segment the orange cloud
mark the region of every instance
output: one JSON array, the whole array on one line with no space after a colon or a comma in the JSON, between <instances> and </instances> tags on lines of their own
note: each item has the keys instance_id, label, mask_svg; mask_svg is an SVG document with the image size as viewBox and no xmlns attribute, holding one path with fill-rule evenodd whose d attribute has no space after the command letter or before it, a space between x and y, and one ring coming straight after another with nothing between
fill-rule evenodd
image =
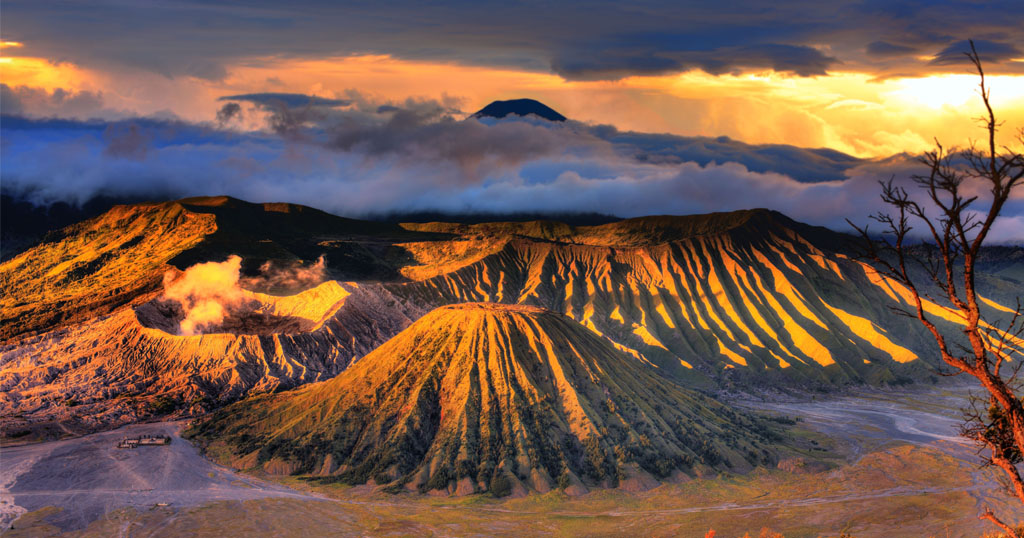
<instances>
[{"instance_id":1,"label":"orange cloud","mask_svg":"<svg viewBox=\"0 0 1024 538\"><path fill-rule=\"evenodd\" d=\"M974 119L981 112L975 90L976 77L969 74L880 79L866 73L837 72L817 77L799 77L773 72L717 76L697 71L667 76L635 76L616 81L567 81L557 75L512 69L397 59L384 54L313 59L293 58L253 58L228 67L228 76L218 82L190 77L170 78L146 72L104 72L38 58L15 57L3 66L5 84L57 89L102 91L106 107L145 115L169 112L191 121L211 121L215 116L220 96L261 91L288 92L344 98L351 88L374 100L400 103L411 96L432 98L455 97L468 114L493 100L521 97L537 98L574 120L615 125L622 130L669 133L690 136L727 136L750 143L826 147L863 157L879 157L901 152L919 152L931 147L935 136L950 144L962 144L977 131ZM989 76L994 106L1009 127L1024 125L1024 75ZM246 128L261 127L256 118L250 118Z\"/></svg>"},{"instance_id":2,"label":"orange cloud","mask_svg":"<svg viewBox=\"0 0 1024 538\"><path fill-rule=\"evenodd\" d=\"M969 75L933 75L924 77L880 80L866 73L839 72L820 77L800 77L773 72L715 76L698 71L669 76L635 76L616 81L568 81L550 74L452 64L404 61L386 56L360 56L315 60L275 60L251 63L232 69L227 85L233 91L292 91L328 97L342 97L346 88L354 88L380 99L402 100L410 95L456 95L464 98L465 112L473 112L492 100L529 96L543 101L569 117L580 121L614 124L620 129L697 136L728 136L751 143L780 143L811 147L828 147L862 157L879 157L901 152L919 152L931 147L934 135L961 145L975 128L973 120L981 111L976 94L976 77ZM1008 125L1024 125L1024 76L1001 75L988 77L993 93L993 103Z\"/></svg>"},{"instance_id":3,"label":"orange cloud","mask_svg":"<svg viewBox=\"0 0 1024 538\"><path fill-rule=\"evenodd\" d=\"M90 77L82 70L72 64L51 62L43 58L6 56L2 58L3 62L3 83L9 86L25 86L53 91L58 88L71 91L79 90L86 85L85 81Z\"/></svg>"}]
</instances>

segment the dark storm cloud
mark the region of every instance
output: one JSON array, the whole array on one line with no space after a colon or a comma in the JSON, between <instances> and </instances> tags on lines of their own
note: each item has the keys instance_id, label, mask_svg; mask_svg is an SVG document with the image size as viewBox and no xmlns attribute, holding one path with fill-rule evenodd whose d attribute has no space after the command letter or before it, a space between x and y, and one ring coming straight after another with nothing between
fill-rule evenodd
<instances>
[{"instance_id":1,"label":"dark storm cloud","mask_svg":"<svg viewBox=\"0 0 1024 538\"><path fill-rule=\"evenodd\" d=\"M252 103L267 113L266 120L269 128L280 135L292 137L299 136L301 128L323 121L330 116L331 109L352 105L352 100L327 98L303 94L289 93L253 93L220 97L218 101L228 101L217 113L218 123L227 123L222 118L227 114L229 119L241 113L241 107L236 101Z\"/></svg>"},{"instance_id":2,"label":"dark storm cloud","mask_svg":"<svg viewBox=\"0 0 1024 538\"><path fill-rule=\"evenodd\" d=\"M1024 56L1020 49L1009 43L981 40L974 40L975 49L982 61L986 64L997 64L1004 61ZM950 45L938 53L931 63L935 65L946 65L969 64L966 54L971 51L970 44L967 39Z\"/></svg>"},{"instance_id":3,"label":"dark storm cloud","mask_svg":"<svg viewBox=\"0 0 1024 538\"><path fill-rule=\"evenodd\" d=\"M216 118L218 123L223 125L229 122L233 119L240 117L242 112L241 106L235 102L227 102L217 112Z\"/></svg>"},{"instance_id":4,"label":"dark storm cloud","mask_svg":"<svg viewBox=\"0 0 1024 538\"><path fill-rule=\"evenodd\" d=\"M108 156L140 160L144 159L152 141L151 133L142 129L135 123L121 124L109 124L104 131L103 136L107 144L103 153Z\"/></svg>"},{"instance_id":5,"label":"dark storm cloud","mask_svg":"<svg viewBox=\"0 0 1024 538\"><path fill-rule=\"evenodd\" d=\"M876 41L868 44L866 50L867 54L871 56L882 57L894 57L905 56L917 52L917 48L881 41Z\"/></svg>"},{"instance_id":6,"label":"dark storm cloud","mask_svg":"<svg viewBox=\"0 0 1024 538\"><path fill-rule=\"evenodd\" d=\"M465 182L480 180L491 171L499 171L541 158L553 158L580 153L596 155L611 151L612 147L581 129L565 129L548 126L544 121L503 121L489 125L472 118L461 121L455 119L439 106L432 109L422 106L421 110L399 109L391 112L387 120L380 122L341 121L326 130L330 138L329 147L346 152L353 152L374 157L391 157L406 163L424 162L450 163L458 167L461 176Z\"/></svg>"},{"instance_id":7,"label":"dark storm cloud","mask_svg":"<svg viewBox=\"0 0 1024 538\"><path fill-rule=\"evenodd\" d=\"M12 1L4 3L5 38L27 42L24 52L101 68L137 67L170 76L188 76L215 80L225 77L226 66L268 58L312 58L358 54L388 54L407 59L428 59L556 72L571 78L616 78L633 74L663 73L697 68L718 74L744 68L771 69L803 75L819 75L837 67L881 74L932 72L948 68L941 64L930 65L912 54L896 55L902 50L942 55L953 44L968 38L995 43L1013 43L1024 25L1024 13L1017 0L916 2L884 0L845 0L837 2L726 0L715 2L681 1L516 3L438 2L337 3L325 0L283 3L260 0L245 5L175 1L143 3L64 1L57 7L42 2ZM1015 72L1024 69L1019 62L1007 62L990 68ZM994 49L993 58L1007 58Z\"/></svg>"},{"instance_id":8,"label":"dark storm cloud","mask_svg":"<svg viewBox=\"0 0 1024 538\"><path fill-rule=\"evenodd\" d=\"M57 88L52 91L48 91L44 89L23 86L11 87L6 84L0 83L0 111L4 114L21 114L28 110L35 111L38 115L49 116L79 117L100 112L104 105L102 94L98 92L82 91L76 92Z\"/></svg>"},{"instance_id":9,"label":"dark storm cloud","mask_svg":"<svg viewBox=\"0 0 1024 538\"><path fill-rule=\"evenodd\" d=\"M291 108L296 108L308 106L319 107L336 107L347 106L351 104L351 100L333 99L303 94L291 93L258 93L234 95L220 97L218 101L245 101L260 105L270 105L274 106L281 105Z\"/></svg>"},{"instance_id":10,"label":"dark storm cloud","mask_svg":"<svg viewBox=\"0 0 1024 538\"><path fill-rule=\"evenodd\" d=\"M665 164L691 162L704 166L714 163L736 162L753 172L764 173L774 172L787 175L801 182L811 183L845 179L848 170L862 163L862 160L831 149L810 149L778 144L751 145L725 137L695 137L627 132L618 134L612 127L605 126L594 131L598 136L615 144L640 161Z\"/></svg>"},{"instance_id":11,"label":"dark storm cloud","mask_svg":"<svg viewBox=\"0 0 1024 538\"><path fill-rule=\"evenodd\" d=\"M787 72L802 76L824 75L830 67L838 63L837 59L826 55L811 47L767 43L738 47L725 47L707 51L668 51L662 48L654 48L625 52L610 50L597 54L592 50L583 49L558 55L552 66L554 71L566 79L614 79L637 74L659 74L700 69L711 74L721 74L733 72L746 68L769 69L779 72Z\"/></svg>"}]
</instances>

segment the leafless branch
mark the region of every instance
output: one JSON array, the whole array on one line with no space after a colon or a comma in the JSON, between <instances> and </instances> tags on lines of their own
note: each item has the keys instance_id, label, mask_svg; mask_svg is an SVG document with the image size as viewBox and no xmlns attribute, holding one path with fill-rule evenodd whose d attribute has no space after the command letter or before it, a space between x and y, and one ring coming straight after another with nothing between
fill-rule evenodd
<instances>
[{"instance_id":1,"label":"leafless branch","mask_svg":"<svg viewBox=\"0 0 1024 538\"><path fill-rule=\"evenodd\" d=\"M966 373L976 378L988 397L984 400L973 400L972 409L965 410L961 434L977 442L984 465L1001 468L1013 495L1024 504L1024 483L1017 465L1024 462L1024 406L1014 390L1024 357L1019 338L1023 330L1021 302L1004 329L998 320L990 324L983 320L976 283L977 256L1011 193L1024 179L1024 156L1005 145L997 145L996 136L1000 126L993 110L982 62L972 40L967 56L979 76L978 90L986 112L981 119L987 136L981 147L973 143L966 149L946 148L936 139L935 148L918 158L927 173L912 176L913 183L924 192L923 202L918 201L892 179L881 183L881 199L891 210L869 217L883 228L879 237L871 237L867 227L854 226L865 242L867 259L881 275L905 286L910 292L912 311L896 308L898 313L915 317L932 334L943 362L956 374ZM925 302L951 305L962 322L966 345L943 332L926 313ZM908 247L915 224L923 230L925 243L916 255ZM987 210L974 209L979 202L974 184L986 185L991 197ZM980 515L1014 537L1016 532L987 508ZM927 279L919 286L907 263L920 267ZM1014 351L1023 359L1015 361L1009 378L1002 371ZM941 290L940 301L930 295L929 288ZM1024 128L1016 138L1024 148ZM980 401L986 401L985 409L977 408Z\"/></svg>"}]
</instances>

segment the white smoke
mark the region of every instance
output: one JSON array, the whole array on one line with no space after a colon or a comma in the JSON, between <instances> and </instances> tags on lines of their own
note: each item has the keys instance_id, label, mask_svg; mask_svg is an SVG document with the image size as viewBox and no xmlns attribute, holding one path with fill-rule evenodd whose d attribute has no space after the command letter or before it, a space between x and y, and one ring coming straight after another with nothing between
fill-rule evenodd
<instances>
[{"instance_id":1,"label":"white smoke","mask_svg":"<svg viewBox=\"0 0 1024 538\"><path fill-rule=\"evenodd\" d=\"M254 277L241 277L240 284L247 289L262 291L266 290L270 291L277 290L297 291L313 287L327 280L327 274L325 258L322 254L315 263L308 266L304 266L298 263L282 267L267 261L260 266L259 275Z\"/></svg>"},{"instance_id":2,"label":"white smoke","mask_svg":"<svg viewBox=\"0 0 1024 538\"><path fill-rule=\"evenodd\" d=\"M295 292L321 284L327 277L326 263L322 255L314 264L305 267L298 263L284 267L276 267L269 261L261 266L259 275L254 277L241 277L241 257L233 255L223 262L208 262L196 264L181 272L174 270L165 272L163 300L175 301L180 304L185 316L179 325L179 334L187 336L216 330L232 313L259 306L250 289L284 289Z\"/></svg>"},{"instance_id":3,"label":"white smoke","mask_svg":"<svg viewBox=\"0 0 1024 538\"><path fill-rule=\"evenodd\" d=\"M241 260L239 256L232 255L225 262L210 262L193 265L180 274L175 271L168 271L164 276L164 299L177 301L183 308L186 317L180 323L180 335L195 335L221 324L230 310L241 306L245 299L244 291L239 286L239 279Z\"/></svg>"}]
</instances>

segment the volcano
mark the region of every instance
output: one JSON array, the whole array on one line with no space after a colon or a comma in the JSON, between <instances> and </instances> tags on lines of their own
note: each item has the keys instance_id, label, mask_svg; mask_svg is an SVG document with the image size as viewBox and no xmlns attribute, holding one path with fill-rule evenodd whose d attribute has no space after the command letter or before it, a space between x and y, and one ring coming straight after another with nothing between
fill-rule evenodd
<instances>
[{"instance_id":1,"label":"volcano","mask_svg":"<svg viewBox=\"0 0 1024 538\"><path fill-rule=\"evenodd\" d=\"M512 115L524 117L533 115L549 121L558 122L565 122L567 118L553 109L538 101L531 99L513 99L515 100L498 101L494 101L472 115L475 118L495 118L500 119Z\"/></svg>"},{"instance_id":2,"label":"volcano","mask_svg":"<svg viewBox=\"0 0 1024 538\"><path fill-rule=\"evenodd\" d=\"M732 410L709 397L665 379L655 369L561 314L530 306L472 303L438 307L332 380L287 393L257 397L227 407L194 429L193 436L218 453L232 452L235 467L315 475L356 485L370 481L396 488L464 494L488 491L498 496L530 490L544 492L558 486L579 492L591 487L651 486L668 477L726 469L741 470L778 461L772 439L780 439L776 423Z\"/></svg>"},{"instance_id":3,"label":"volcano","mask_svg":"<svg viewBox=\"0 0 1024 538\"><path fill-rule=\"evenodd\" d=\"M252 204L224 196L115 207L104 215L63 229L0 267L0 438L21 431L45 431L57 435L106 429L153 417L207 411L255 393L282 390L332 378L430 311L449 304L484 302L534 306L562 314L671 380L699 390L740 392L828 390L850 384L888 385L930 380L936 366L932 337L920 324L891 310L910 306L906 288L880 275L851 255L849 236L805 225L766 209L702 215L642 217L593 226L577 226L555 221L388 224L347 219L293 204ZM224 318L200 331L181 331L183 306L167 296L166 284L202 264L221 264L240 257L231 301L224 304ZM986 249L978 277L985 308L993 320L1007 315L1020 289L1021 248ZM946 306L926 300L924 308L946 330L962 321ZM286 276L319 268L315 279L290 284ZM1013 340L1015 349L1024 351L1024 341Z\"/></svg>"}]
</instances>

